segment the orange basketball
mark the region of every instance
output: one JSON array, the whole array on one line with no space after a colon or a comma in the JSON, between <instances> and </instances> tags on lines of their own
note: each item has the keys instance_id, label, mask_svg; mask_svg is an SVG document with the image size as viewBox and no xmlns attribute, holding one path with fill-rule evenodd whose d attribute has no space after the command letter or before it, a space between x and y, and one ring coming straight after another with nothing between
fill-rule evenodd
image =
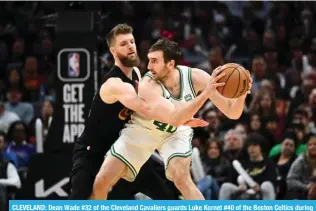
<instances>
[{"instance_id":1,"label":"orange basketball","mask_svg":"<svg viewBox=\"0 0 316 211\"><path fill-rule=\"evenodd\" d=\"M218 92L227 98L237 98L246 93L247 92L250 80L248 70L245 69L245 68L238 64L234 63L228 63L222 66L222 72L225 72L225 76L224 76L217 81L218 83L225 82L225 85L217 88Z\"/></svg>"}]
</instances>

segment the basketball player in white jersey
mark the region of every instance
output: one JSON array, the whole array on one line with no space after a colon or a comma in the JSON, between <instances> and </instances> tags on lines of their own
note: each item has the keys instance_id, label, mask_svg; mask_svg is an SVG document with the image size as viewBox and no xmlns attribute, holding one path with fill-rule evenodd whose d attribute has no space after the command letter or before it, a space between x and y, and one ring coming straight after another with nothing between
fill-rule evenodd
<instances>
[{"instance_id":1,"label":"basketball player in white jersey","mask_svg":"<svg viewBox=\"0 0 316 211\"><path fill-rule=\"evenodd\" d=\"M166 177L173 182L186 200L200 200L204 198L191 179L190 170L191 157L192 151L191 140L193 136L193 130L188 126L170 122L170 116L174 115L170 113L170 109L164 110L157 110L157 120L153 120L137 112L133 114L131 120L121 132L121 136L114 144L109 152L95 180L91 199L106 199L108 191L121 177L131 182L134 180L142 166L156 149L158 150L164 161L166 172ZM150 105L155 105L164 104L167 100L170 106L181 107L194 99L199 93L203 93L208 88L210 80L214 83L224 75L219 68L215 70L211 76L202 70L178 65L181 55L181 53L177 43L166 39L161 39L152 46L148 54L149 61L148 68L150 70L139 84L139 96ZM218 93L215 88L209 98L226 116L232 119L237 119L241 116L244 106L246 96L250 91L252 85L250 81L247 93L236 99L229 99L225 98Z\"/></svg>"}]
</instances>

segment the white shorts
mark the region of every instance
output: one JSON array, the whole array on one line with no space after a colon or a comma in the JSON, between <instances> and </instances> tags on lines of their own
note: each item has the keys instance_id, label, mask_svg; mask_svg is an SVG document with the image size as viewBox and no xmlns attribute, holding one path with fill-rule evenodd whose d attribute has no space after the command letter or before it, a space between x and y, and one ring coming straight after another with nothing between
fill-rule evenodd
<instances>
[{"instance_id":1,"label":"white shorts","mask_svg":"<svg viewBox=\"0 0 316 211\"><path fill-rule=\"evenodd\" d=\"M191 156L192 152L192 147L191 143L193 135L193 131L191 128L187 127L174 133L167 136L160 136L145 128L138 127L128 127L123 129L119 138L112 146L110 151L107 153L119 159L127 165L128 169L127 173L122 177L126 180L131 182L134 181L139 171L143 165L150 157L156 149L157 149L164 161L166 171L171 159L175 157L187 157Z\"/></svg>"}]
</instances>

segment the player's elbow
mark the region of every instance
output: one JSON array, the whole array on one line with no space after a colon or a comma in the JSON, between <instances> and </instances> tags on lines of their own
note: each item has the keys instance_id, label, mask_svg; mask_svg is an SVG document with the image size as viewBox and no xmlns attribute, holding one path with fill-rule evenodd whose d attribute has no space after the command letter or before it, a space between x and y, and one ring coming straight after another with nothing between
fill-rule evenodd
<instances>
[{"instance_id":1,"label":"player's elbow","mask_svg":"<svg viewBox=\"0 0 316 211\"><path fill-rule=\"evenodd\" d=\"M102 85L99 92L100 98L101 98L104 103L105 101L106 91L103 86L104 85Z\"/></svg>"},{"instance_id":2,"label":"player's elbow","mask_svg":"<svg viewBox=\"0 0 316 211\"><path fill-rule=\"evenodd\" d=\"M100 88L99 94L102 101L106 103L106 98L109 93L112 93L113 94L117 92L117 90L116 86L113 85L113 83L104 83Z\"/></svg>"},{"instance_id":3,"label":"player's elbow","mask_svg":"<svg viewBox=\"0 0 316 211\"><path fill-rule=\"evenodd\" d=\"M168 124L170 125L177 128L184 124L184 123L177 122L173 121L172 121Z\"/></svg>"},{"instance_id":4,"label":"player's elbow","mask_svg":"<svg viewBox=\"0 0 316 211\"><path fill-rule=\"evenodd\" d=\"M177 128L185 123L186 122L180 119L175 118L177 117L171 116L170 117L167 123L172 126Z\"/></svg>"}]
</instances>

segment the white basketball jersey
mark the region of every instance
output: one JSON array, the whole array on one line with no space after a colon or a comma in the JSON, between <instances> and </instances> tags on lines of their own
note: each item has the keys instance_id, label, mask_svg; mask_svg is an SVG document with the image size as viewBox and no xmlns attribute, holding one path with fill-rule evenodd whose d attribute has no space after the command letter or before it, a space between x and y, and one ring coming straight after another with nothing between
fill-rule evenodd
<instances>
[{"instance_id":1,"label":"white basketball jersey","mask_svg":"<svg viewBox=\"0 0 316 211\"><path fill-rule=\"evenodd\" d=\"M192 100L196 97L196 94L193 87L192 78L192 71L190 67L184 66L177 66L177 70L179 71L180 77L180 96L178 97L173 96L166 87L162 86L164 85L158 81L156 82L160 84L163 91L163 97L167 99L174 104L177 105L188 102ZM153 120L142 117L138 113L134 113L131 117L131 121L132 125L128 124L127 127L132 126L140 126L148 129L161 135L168 135L184 130L191 129L187 126L180 126L178 129L168 124ZM148 77L153 78L151 73L147 72L144 77Z\"/></svg>"}]
</instances>

